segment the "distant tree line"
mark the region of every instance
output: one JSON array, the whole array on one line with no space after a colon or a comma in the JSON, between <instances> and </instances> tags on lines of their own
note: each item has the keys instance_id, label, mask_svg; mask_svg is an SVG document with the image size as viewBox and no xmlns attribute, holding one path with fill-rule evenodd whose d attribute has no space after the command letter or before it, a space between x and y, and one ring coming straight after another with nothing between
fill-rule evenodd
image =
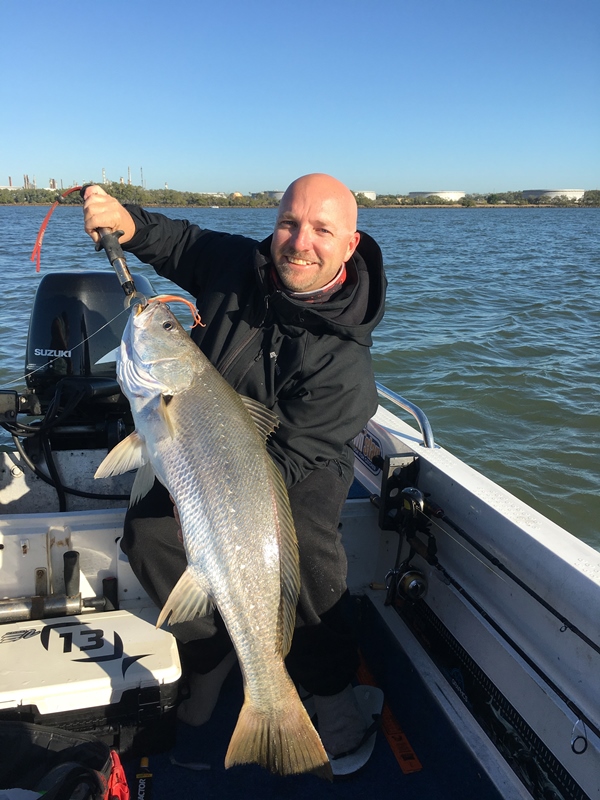
<instances>
[{"instance_id":1,"label":"distant tree line","mask_svg":"<svg viewBox=\"0 0 600 800\"><path fill-rule=\"evenodd\" d=\"M227 207L275 207L279 203L267 194L244 196L237 193L212 195L168 189L146 189L140 186L113 182L102 186L106 191L123 203L131 203L143 206L172 207L208 207L212 206ZM573 201L564 196L556 198L524 198L522 191L486 194L468 194L459 201L448 201L434 195L427 197L410 197L406 195L378 195L374 201L361 193L355 194L359 207L443 205L469 207L496 205L575 207L600 207L600 190L586 191L581 201ZM0 205L48 205L55 201L60 194L56 190L12 187L0 189ZM61 200L66 205L81 204L80 194L76 192Z\"/></svg>"},{"instance_id":2,"label":"distant tree line","mask_svg":"<svg viewBox=\"0 0 600 800\"><path fill-rule=\"evenodd\" d=\"M103 185L103 189L121 202L144 206L173 207L207 207L216 206L269 207L277 206L278 202L266 194L243 196L237 193L226 195L213 195L201 193L185 192L169 189L148 189L138 186L114 182ZM23 188L2 188L0 192L0 205L24 204L52 204L62 193L58 191L47 189ZM63 205L80 205L82 201L79 192L75 192L60 200Z\"/></svg>"},{"instance_id":3,"label":"distant tree line","mask_svg":"<svg viewBox=\"0 0 600 800\"><path fill-rule=\"evenodd\" d=\"M514 191L501 193L483 194L469 194L457 201L446 200L435 195L424 197L411 197L407 195L378 195L374 201L360 193L355 196L360 207L403 206L413 206L434 205L472 207L490 205L543 206L566 207L595 207L600 206L600 190L585 191L582 200L572 200L565 196L554 198L543 197L535 198L525 198L522 191Z\"/></svg>"}]
</instances>

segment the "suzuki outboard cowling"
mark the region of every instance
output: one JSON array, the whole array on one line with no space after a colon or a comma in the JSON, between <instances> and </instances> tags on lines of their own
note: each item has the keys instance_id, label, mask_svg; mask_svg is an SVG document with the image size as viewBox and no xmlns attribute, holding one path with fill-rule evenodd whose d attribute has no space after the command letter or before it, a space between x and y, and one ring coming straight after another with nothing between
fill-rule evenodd
<instances>
[{"instance_id":1,"label":"suzuki outboard cowling","mask_svg":"<svg viewBox=\"0 0 600 800\"><path fill-rule=\"evenodd\" d=\"M35 298L29 325L26 360L26 383L43 399L50 391L53 395L57 381L66 377L98 377L115 379L115 363L95 363L119 345L128 316L124 306L125 296L116 275L107 271L71 271L49 273L41 279ZM135 276L134 280L139 291L149 297L155 294L150 282L142 276Z\"/></svg>"},{"instance_id":2,"label":"suzuki outboard cowling","mask_svg":"<svg viewBox=\"0 0 600 800\"><path fill-rule=\"evenodd\" d=\"M95 446L81 442L82 425L91 425L97 431L105 424L107 412L111 416L128 409L128 403L120 391L117 381L114 361L96 363L119 346L129 312L125 307L125 295L116 275L108 271L70 271L48 273L41 280L35 297L30 319L26 358L26 381L28 389L38 397L44 413L60 392L61 398L76 393L83 396L70 420L66 419L51 435L55 447L59 436L76 439L81 446ZM138 291L148 297L156 294L151 284L144 276L136 275L134 279ZM72 446L73 442L63 442L58 447ZM78 428L76 437L68 435L69 424L73 435Z\"/></svg>"}]
</instances>

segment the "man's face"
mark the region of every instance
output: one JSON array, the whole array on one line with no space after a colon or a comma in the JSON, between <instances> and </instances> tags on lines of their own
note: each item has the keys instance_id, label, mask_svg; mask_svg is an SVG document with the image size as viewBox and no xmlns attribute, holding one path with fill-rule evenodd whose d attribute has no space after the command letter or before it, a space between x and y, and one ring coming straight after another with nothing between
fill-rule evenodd
<instances>
[{"instance_id":1,"label":"man's face","mask_svg":"<svg viewBox=\"0 0 600 800\"><path fill-rule=\"evenodd\" d=\"M353 253L358 243L359 237L352 219L352 200L332 190L327 181L310 178L297 180L286 192L281 202L271 247L271 255L281 281L287 289L297 292L308 292L321 288L330 282Z\"/></svg>"}]
</instances>

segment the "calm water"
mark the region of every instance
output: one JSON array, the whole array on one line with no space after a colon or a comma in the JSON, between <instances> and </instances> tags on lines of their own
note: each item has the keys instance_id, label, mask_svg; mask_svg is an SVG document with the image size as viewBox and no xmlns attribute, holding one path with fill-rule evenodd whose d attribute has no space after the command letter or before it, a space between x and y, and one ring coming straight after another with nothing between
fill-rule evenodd
<instances>
[{"instance_id":1,"label":"calm water","mask_svg":"<svg viewBox=\"0 0 600 800\"><path fill-rule=\"evenodd\" d=\"M377 376L385 384L423 408L432 424L436 441L594 547L600 546L600 209L375 209L361 211L359 225L381 243L390 284L386 316L375 337L374 359ZM0 327L0 386L25 386L22 379L29 314L39 276L29 258L38 228L48 209L0 207L0 268L3 278ZM44 240L41 272L77 268L110 269L104 255L95 253L81 226L81 209L64 207L55 211ZM239 209L168 210L169 216L184 216L204 226L261 237L270 234L276 211ZM165 290L168 284L130 257L129 266L150 276L158 290Z\"/></svg>"}]
</instances>

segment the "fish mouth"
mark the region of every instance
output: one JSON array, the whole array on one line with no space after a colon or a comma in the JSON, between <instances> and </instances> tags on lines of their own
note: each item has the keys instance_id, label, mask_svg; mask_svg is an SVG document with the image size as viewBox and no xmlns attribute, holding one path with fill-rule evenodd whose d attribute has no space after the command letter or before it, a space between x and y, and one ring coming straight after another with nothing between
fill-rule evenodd
<instances>
[{"instance_id":1,"label":"fish mouth","mask_svg":"<svg viewBox=\"0 0 600 800\"><path fill-rule=\"evenodd\" d=\"M162 304L158 302L149 302L145 305L141 304L136 304L133 308L131 321L134 327L139 330L147 327L150 323L154 315Z\"/></svg>"},{"instance_id":2,"label":"fish mouth","mask_svg":"<svg viewBox=\"0 0 600 800\"><path fill-rule=\"evenodd\" d=\"M167 304L170 302L176 302L184 304L190 309L193 320L192 328L197 326L206 327L202 321L196 306L192 302L185 298L177 295L167 294L159 295L149 298L146 303L140 303L135 307L133 319L135 325L135 318L140 316L144 312L146 312L144 323L152 318L152 315L163 305L173 317L173 319L178 325L177 319ZM143 325L139 322L138 327Z\"/></svg>"},{"instance_id":3,"label":"fish mouth","mask_svg":"<svg viewBox=\"0 0 600 800\"><path fill-rule=\"evenodd\" d=\"M134 306L133 311L135 317L139 317L140 315L145 314L150 315L156 311L160 304L159 302L155 302L153 298L145 304L139 303Z\"/></svg>"}]
</instances>

